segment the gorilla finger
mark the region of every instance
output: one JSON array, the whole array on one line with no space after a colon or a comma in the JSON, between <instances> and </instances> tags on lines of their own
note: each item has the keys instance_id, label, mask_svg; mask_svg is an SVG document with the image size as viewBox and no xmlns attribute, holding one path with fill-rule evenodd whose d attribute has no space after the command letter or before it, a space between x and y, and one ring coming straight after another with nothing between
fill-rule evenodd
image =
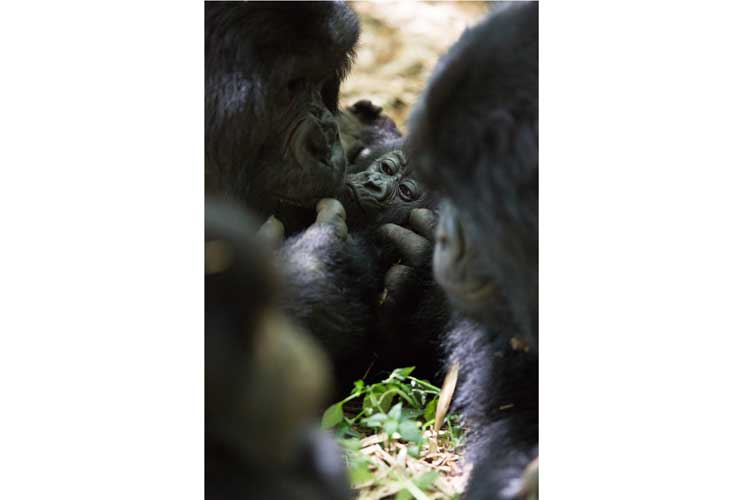
<instances>
[{"instance_id":1,"label":"gorilla finger","mask_svg":"<svg viewBox=\"0 0 750 500\"><path fill-rule=\"evenodd\" d=\"M386 273L384 281L385 287L389 292L389 294L394 292L406 290L414 280L416 275L414 268L399 264L395 264Z\"/></svg>"},{"instance_id":2,"label":"gorilla finger","mask_svg":"<svg viewBox=\"0 0 750 500\"><path fill-rule=\"evenodd\" d=\"M409 218L409 226L418 234L426 238L431 242L434 242L435 229L437 225L438 219L437 214L428 209L423 208L419 208L411 211Z\"/></svg>"},{"instance_id":3,"label":"gorilla finger","mask_svg":"<svg viewBox=\"0 0 750 500\"><path fill-rule=\"evenodd\" d=\"M395 246L399 253L406 261L410 266L420 266L431 258L432 246L428 240L408 229L402 227L395 224L390 223L383 226L378 230L381 236Z\"/></svg>"},{"instance_id":4,"label":"gorilla finger","mask_svg":"<svg viewBox=\"0 0 750 500\"><path fill-rule=\"evenodd\" d=\"M258 229L257 234L260 240L266 242L274 250L279 248L283 242L285 230L283 223L272 215L271 215L262 226Z\"/></svg>"},{"instance_id":5,"label":"gorilla finger","mask_svg":"<svg viewBox=\"0 0 750 500\"><path fill-rule=\"evenodd\" d=\"M386 273L384 281L384 288L379 305L383 308L384 313L387 317L390 311L401 303L403 297L408 294L412 286L415 282L416 273L413 267L397 264L392 266Z\"/></svg>"},{"instance_id":6,"label":"gorilla finger","mask_svg":"<svg viewBox=\"0 0 750 500\"><path fill-rule=\"evenodd\" d=\"M346 213L344 207L338 200L330 198L323 198L318 203L316 207L317 213L316 223L321 224L329 224L334 226L336 234L339 238L343 239L347 238L348 230L346 223Z\"/></svg>"}]
</instances>

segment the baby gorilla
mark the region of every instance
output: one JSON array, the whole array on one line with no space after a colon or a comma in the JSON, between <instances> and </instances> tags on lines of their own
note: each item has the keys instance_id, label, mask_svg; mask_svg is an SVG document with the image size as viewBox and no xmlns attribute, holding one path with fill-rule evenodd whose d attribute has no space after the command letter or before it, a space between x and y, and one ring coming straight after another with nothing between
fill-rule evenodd
<instances>
[{"instance_id":1,"label":"baby gorilla","mask_svg":"<svg viewBox=\"0 0 750 500\"><path fill-rule=\"evenodd\" d=\"M406 152L399 148L385 151L361 171L347 176L346 187L339 200L322 200L318 206L319 214L315 224L300 234L286 241L280 253L289 285L285 302L287 311L305 325L319 340L333 360L342 391L368 371L375 375L403 366L416 365L418 374L432 378L440 371L437 336L447 322L448 310L445 296L433 280L431 269L432 236L437 221L433 210L436 199L410 174ZM280 246L284 228L278 220L270 219L260 231ZM409 231L409 238L403 238L401 233ZM401 227L409 225L413 232Z\"/></svg>"},{"instance_id":2,"label":"baby gorilla","mask_svg":"<svg viewBox=\"0 0 750 500\"><path fill-rule=\"evenodd\" d=\"M344 190L340 193L339 198L346 210L348 226L355 229L378 227L387 223L406 225L411 210L418 208L434 208L436 201L429 191L425 190L420 182L415 179L409 169L407 156L403 149L403 141L391 145L392 149L381 152L380 156L358 170L355 163L354 172L347 175Z\"/></svg>"},{"instance_id":3,"label":"baby gorilla","mask_svg":"<svg viewBox=\"0 0 750 500\"><path fill-rule=\"evenodd\" d=\"M383 108L374 104L369 100L359 100L355 104L344 109L336 118L342 142L350 167L365 157L369 157L374 148L378 148L401 141L402 134L395 124L394 120L387 115L382 113Z\"/></svg>"}]
</instances>

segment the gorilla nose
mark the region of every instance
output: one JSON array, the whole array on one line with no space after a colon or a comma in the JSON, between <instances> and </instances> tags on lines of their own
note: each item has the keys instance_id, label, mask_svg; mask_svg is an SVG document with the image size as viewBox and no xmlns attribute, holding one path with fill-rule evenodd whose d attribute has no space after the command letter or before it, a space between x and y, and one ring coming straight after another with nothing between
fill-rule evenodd
<instances>
[{"instance_id":1,"label":"gorilla nose","mask_svg":"<svg viewBox=\"0 0 750 500\"><path fill-rule=\"evenodd\" d=\"M307 148L315 157L321 159L328 157L329 142L324 132L319 125L315 123L310 123L309 120L305 137L305 141Z\"/></svg>"},{"instance_id":2,"label":"gorilla nose","mask_svg":"<svg viewBox=\"0 0 750 500\"><path fill-rule=\"evenodd\" d=\"M388 181L380 175L376 174L369 175L364 183L364 186L376 199L381 200L387 196L388 192Z\"/></svg>"}]
</instances>

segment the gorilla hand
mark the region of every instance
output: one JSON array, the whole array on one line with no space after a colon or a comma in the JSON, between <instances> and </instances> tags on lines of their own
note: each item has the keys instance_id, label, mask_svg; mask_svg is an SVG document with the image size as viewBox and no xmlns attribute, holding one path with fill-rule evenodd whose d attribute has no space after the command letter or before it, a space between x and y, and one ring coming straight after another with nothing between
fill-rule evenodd
<instances>
[{"instance_id":1,"label":"gorilla hand","mask_svg":"<svg viewBox=\"0 0 750 500\"><path fill-rule=\"evenodd\" d=\"M435 229L437 222L437 216L429 209L413 209L410 214L408 223L411 229L392 224L386 224L379 229L379 233L384 240L393 246L398 260L386 273L384 283L385 287L381 299L381 306L389 308L400 302L400 298L410 293L418 281L417 275L431 264Z\"/></svg>"},{"instance_id":2,"label":"gorilla hand","mask_svg":"<svg viewBox=\"0 0 750 500\"><path fill-rule=\"evenodd\" d=\"M285 236L285 229L283 223L275 217L271 215L262 226L258 229L257 234L258 238L270 246L274 250L280 248Z\"/></svg>"},{"instance_id":3,"label":"gorilla hand","mask_svg":"<svg viewBox=\"0 0 750 500\"><path fill-rule=\"evenodd\" d=\"M319 201L316 207L317 213L316 224L323 225L332 225L336 234L340 239L345 240L348 234L348 229L346 223L346 212L343 206L338 200L330 198L324 198Z\"/></svg>"}]
</instances>

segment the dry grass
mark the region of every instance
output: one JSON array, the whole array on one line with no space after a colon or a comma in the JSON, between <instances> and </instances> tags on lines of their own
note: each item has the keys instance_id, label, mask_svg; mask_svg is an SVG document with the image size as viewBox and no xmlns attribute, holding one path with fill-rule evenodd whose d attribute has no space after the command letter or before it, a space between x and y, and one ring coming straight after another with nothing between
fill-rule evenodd
<instances>
[{"instance_id":1,"label":"dry grass","mask_svg":"<svg viewBox=\"0 0 750 500\"><path fill-rule=\"evenodd\" d=\"M395 440L388 441L384 432L363 438L360 442L360 452L371 460L370 469L374 477L366 482L355 485L359 500L373 500L393 498L403 490L407 490L417 500L453 498L461 494L465 486L468 470L463 465L462 457L454 447L452 441L445 431L441 431L437 437L434 431L429 430L424 433L425 443L423 450L418 459L407 454L407 445ZM419 488L418 478L431 471L437 471L437 476L429 488Z\"/></svg>"},{"instance_id":2,"label":"dry grass","mask_svg":"<svg viewBox=\"0 0 750 500\"><path fill-rule=\"evenodd\" d=\"M349 105L360 99L369 99L383 107L386 113L392 117L400 128L404 131L409 111L422 91L435 64L442 53L455 42L463 31L477 22L487 11L487 2L350 2L361 19L362 30L357 51L357 57L351 74L342 86L342 104Z\"/></svg>"}]
</instances>

